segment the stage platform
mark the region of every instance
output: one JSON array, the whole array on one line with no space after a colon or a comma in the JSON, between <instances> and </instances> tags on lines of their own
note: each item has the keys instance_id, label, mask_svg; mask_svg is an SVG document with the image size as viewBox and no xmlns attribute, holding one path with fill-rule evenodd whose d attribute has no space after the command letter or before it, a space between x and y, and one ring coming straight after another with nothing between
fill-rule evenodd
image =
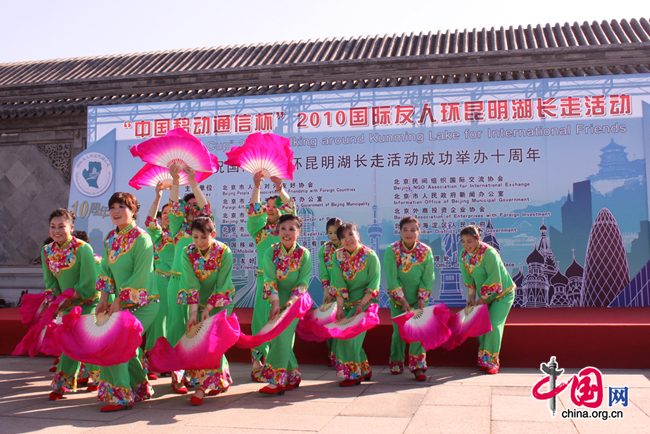
<instances>
[{"instance_id":1,"label":"stage platform","mask_svg":"<svg viewBox=\"0 0 650 434\"><path fill-rule=\"evenodd\" d=\"M543 362L548 362L551 356L555 356L561 367L576 368L591 366L603 369L650 369L650 307L635 308L602 308L512 309L506 323L501 354L501 362L504 367L536 368ZM380 325L367 332L364 347L371 365L388 365L392 327L389 309L379 309ZM429 366L475 366L478 346L476 339L471 339L451 352L438 348L428 353L427 359ZM0 354L10 354L28 330L21 324L17 308L0 309ZM300 364L327 364L327 348L325 343L306 342L296 336L295 353ZM235 312L245 333L250 333L252 308L236 308ZM227 353L228 359L234 362L250 362L250 351L232 347ZM450 309L454 313L460 309Z\"/></svg>"}]
</instances>

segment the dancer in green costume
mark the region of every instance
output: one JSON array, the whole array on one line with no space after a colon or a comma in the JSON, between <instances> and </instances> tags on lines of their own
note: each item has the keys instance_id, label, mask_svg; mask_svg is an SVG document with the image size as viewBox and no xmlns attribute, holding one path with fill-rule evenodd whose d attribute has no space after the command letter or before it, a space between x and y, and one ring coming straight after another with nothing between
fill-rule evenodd
<instances>
[{"instance_id":1,"label":"dancer in green costume","mask_svg":"<svg viewBox=\"0 0 650 434\"><path fill-rule=\"evenodd\" d=\"M191 227L193 243L183 250L182 259L180 289L177 302L182 305L189 305L189 318L187 324L187 330L196 325L200 316L202 321L223 310L228 310L228 315L232 314L233 302L235 290L232 280L233 254L228 246L214 239L216 235L215 226L211 216L204 216L200 215L194 219ZM219 369L190 370L186 371L192 385L199 387L191 399L191 403L195 405L201 405L207 391L207 395L216 395L228 389L232 382L227 359L224 354L221 359L221 363Z\"/></svg>"},{"instance_id":2,"label":"dancer in green costume","mask_svg":"<svg viewBox=\"0 0 650 434\"><path fill-rule=\"evenodd\" d=\"M331 286L335 288L337 297L337 319L350 318L363 312L371 302L375 304L379 293L381 270L379 259L374 251L360 243L360 238L356 224L352 223L345 223L338 228L337 233L343 247L335 252L332 270ZM363 380L370 380L372 372L363 347L366 331L353 338L349 339L336 339L335 344L335 349L337 376L344 378L339 386L346 387L358 384Z\"/></svg>"},{"instance_id":3,"label":"dancer in green costume","mask_svg":"<svg viewBox=\"0 0 650 434\"><path fill-rule=\"evenodd\" d=\"M337 234L337 229L342 223L341 219L335 217L329 219L326 224L326 231L327 235L330 240L322 245L318 252L319 262L319 276L324 290L323 304L332 302L336 300L336 294L331 285L331 272L333 261L333 255L336 250L342 246ZM327 342L329 353L328 355L330 367L336 367L336 362L333 347L335 340L330 338Z\"/></svg>"},{"instance_id":4,"label":"dancer in green costume","mask_svg":"<svg viewBox=\"0 0 650 434\"><path fill-rule=\"evenodd\" d=\"M282 214L295 213L296 209L293 201L283 188L282 179L275 177L270 178L276 189L278 196L271 196L261 203L260 194L260 186L264 173L260 171L254 175L254 186L250 202L247 208L247 228L250 235L255 241L257 252L257 263L258 269L256 277L256 289L253 316L251 328L254 335L268 322L270 307L263 299L264 278L262 268L264 253L270 246L278 242L278 220ZM260 381L260 370L268 353L269 344L266 343L252 350L253 366L251 376L253 380Z\"/></svg>"},{"instance_id":5,"label":"dancer in green costume","mask_svg":"<svg viewBox=\"0 0 650 434\"><path fill-rule=\"evenodd\" d=\"M211 215L210 204L196 182L195 171L189 167L182 167L174 163L170 168L170 174L172 178L172 185L170 193L169 219L170 223L170 231L174 241L174 257L170 273L170 278L167 290L168 294L167 339L172 347L176 345L186 331L188 316L188 306L177 303L180 287L180 282L182 266L182 258L184 250L192 241L191 225L195 217L199 212ZM182 384L186 382L183 371L174 371L172 375L172 387L175 393L182 394L188 393L187 388ZM181 168L186 174L193 193L185 195L183 200L179 200L179 172Z\"/></svg>"},{"instance_id":6,"label":"dancer in green costume","mask_svg":"<svg viewBox=\"0 0 650 434\"><path fill-rule=\"evenodd\" d=\"M143 333L147 333L154 321L159 308L159 299L152 276L153 272L153 247L150 236L136 225L137 212L140 206L136 198L130 193L117 192L109 199L109 210L112 223L117 227L106 236L102 264L102 271L97 280L96 289L102 291L100 300L96 308L97 313L106 312L110 315L123 309L129 309L142 325ZM128 362L101 368L98 400L110 403L100 410L104 412L121 410L133 406L135 402L150 398L154 394L141 363L142 349L138 350ZM112 292L117 296L109 306L108 297Z\"/></svg>"},{"instance_id":7,"label":"dancer in green costume","mask_svg":"<svg viewBox=\"0 0 650 434\"><path fill-rule=\"evenodd\" d=\"M505 321L514 301L516 287L505 267L498 252L493 247L481 242L481 229L477 226L471 225L461 229L461 241L463 248L459 255L459 261L464 283L469 291L467 306L475 306L487 303L492 327L492 331L480 336L479 341L478 364L481 370L486 370L489 375L498 373L500 362L500 351ZM477 299L477 289L479 293Z\"/></svg>"},{"instance_id":8,"label":"dancer in green costume","mask_svg":"<svg viewBox=\"0 0 650 434\"><path fill-rule=\"evenodd\" d=\"M307 292L312 270L312 265L309 250L296 243L302 228L302 219L294 214L286 214L281 216L278 222L280 242L273 245L265 252L262 266L264 271L264 292L263 297L269 301L271 305L269 320L273 320L283 309L291 306L301 294ZM270 385L260 389L260 393L275 394L283 394L285 390L291 390L299 386L301 379L301 375L293 349L296 327L299 319L294 319L288 327L278 336L270 342L269 351L259 376Z\"/></svg>"},{"instance_id":9,"label":"dancer in green costume","mask_svg":"<svg viewBox=\"0 0 650 434\"><path fill-rule=\"evenodd\" d=\"M81 306L82 314L91 314L98 300L98 295L95 289L96 277L94 255L92 248L89 244L73 236L75 215L67 209L59 208L50 215L49 233L53 241L45 245L41 253L43 272L46 289L46 302L50 303L60 295L63 289L73 288L75 292L73 298L65 303L60 307L59 312L69 313L74 306ZM53 400L61 399L65 391L76 391L78 380L82 380L82 364L72 359L65 354L61 354L55 375L51 385L53 390L48 399ZM99 367L89 364L85 369L93 378L96 383L99 379ZM88 389L96 391L96 385L91 385Z\"/></svg>"},{"instance_id":10,"label":"dancer in green costume","mask_svg":"<svg viewBox=\"0 0 650 434\"><path fill-rule=\"evenodd\" d=\"M143 362L143 366L150 380L154 380L158 378L156 374L149 371L149 353L159 337L166 337L166 325L168 313L168 290L169 278L174 256L174 241L169 228L169 204L165 204L160 212L158 210L162 196L163 183L159 182L155 187L156 197L148 213L145 223L146 229L152 240L154 249L154 278L157 290L160 297L160 307L152 329L147 334Z\"/></svg>"},{"instance_id":11,"label":"dancer in green costume","mask_svg":"<svg viewBox=\"0 0 650 434\"><path fill-rule=\"evenodd\" d=\"M410 216L403 218L400 222L400 229L401 239L391 245L385 250L384 267L386 272L392 317L408 312L412 309L422 309L428 305L434 281L434 264L431 249L418 240L420 233L420 224L416 218ZM418 381L424 381L428 377L423 373L427 370L426 357L426 352L420 342L409 343L408 360L409 370L413 373ZM397 324L393 324L393 332L391 344L391 353L389 363L392 374L401 374L404 369L404 359L406 344L399 335Z\"/></svg>"}]
</instances>

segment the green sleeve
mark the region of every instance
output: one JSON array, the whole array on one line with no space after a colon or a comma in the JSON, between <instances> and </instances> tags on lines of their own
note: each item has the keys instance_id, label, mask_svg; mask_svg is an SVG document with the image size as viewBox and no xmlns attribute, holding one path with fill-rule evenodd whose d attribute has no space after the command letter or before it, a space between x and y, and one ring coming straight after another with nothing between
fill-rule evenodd
<instances>
[{"instance_id":1,"label":"green sleeve","mask_svg":"<svg viewBox=\"0 0 650 434\"><path fill-rule=\"evenodd\" d=\"M310 281L313 265L312 267L311 255L309 250L305 249L303 254L301 258L301 262L298 273L299 273L296 283L292 291L291 296L297 296L308 291L309 281Z\"/></svg>"},{"instance_id":2,"label":"green sleeve","mask_svg":"<svg viewBox=\"0 0 650 434\"><path fill-rule=\"evenodd\" d=\"M280 214L295 214L296 212L295 201L290 196L290 200L287 204L283 203L282 199L278 196L275 200L275 205L278 210L279 210Z\"/></svg>"},{"instance_id":3,"label":"green sleeve","mask_svg":"<svg viewBox=\"0 0 650 434\"><path fill-rule=\"evenodd\" d=\"M366 267L368 271L368 283L366 288L365 293L370 293L376 299L379 295L379 289L381 277L381 269L380 262L374 250L371 250L367 260L368 261Z\"/></svg>"},{"instance_id":4,"label":"green sleeve","mask_svg":"<svg viewBox=\"0 0 650 434\"><path fill-rule=\"evenodd\" d=\"M468 273L467 268L464 263L462 258L462 254L465 250L462 250L459 255L459 267L461 272L464 285L471 291L476 291L476 285L472 276Z\"/></svg>"},{"instance_id":5,"label":"green sleeve","mask_svg":"<svg viewBox=\"0 0 650 434\"><path fill-rule=\"evenodd\" d=\"M119 289L120 291L133 289L137 291L146 290L150 291L150 280L153 270L153 245L149 236L143 233L136 240L130 252L133 263L133 274L123 282ZM150 293L148 295L154 295Z\"/></svg>"},{"instance_id":6,"label":"green sleeve","mask_svg":"<svg viewBox=\"0 0 650 434\"><path fill-rule=\"evenodd\" d=\"M403 286L399 279L398 274L397 265L394 252L391 246L388 246L385 251L384 262L384 267L386 274L388 288L388 292L392 300L401 305L401 300L404 299L404 293Z\"/></svg>"},{"instance_id":7,"label":"green sleeve","mask_svg":"<svg viewBox=\"0 0 650 434\"><path fill-rule=\"evenodd\" d=\"M200 287L201 289L200 281L197 277L187 252L190 247L188 246L180 253L181 257L181 266L180 289L177 298L177 304L199 304Z\"/></svg>"},{"instance_id":8,"label":"green sleeve","mask_svg":"<svg viewBox=\"0 0 650 434\"><path fill-rule=\"evenodd\" d=\"M336 258L336 253L334 253L333 264L331 274L331 282L330 284L337 296L341 297L345 299L349 299L348 287L339 263Z\"/></svg>"},{"instance_id":9,"label":"green sleeve","mask_svg":"<svg viewBox=\"0 0 650 434\"><path fill-rule=\"evenodd\" d=\"M325 244L323 244L319 250L318 254L319 262L319 277L323 286L326 291L330 284L330 271L327 266L325 262L324 255Z\"/></svg>"},{"instance_id":10,"label":"green sleeve","mask_svg":"<svg viewBox=\"0 0 650 434\"><path fill-rule=\"evenodd\" d=\"M185 212L184 205L180 201L176 202L170 201L168 217L170 222L170 230L172 237L175 237L182 228L185 220Z\"/></svg>"},{"instance_id":11,"label":"green sleeve","mask_svg":"<svg viewBox=\"0 0 650 434\"><path fill-rule=\"evenodd\" d=\"M497 251L491 248L489 248L485 253L482 260L481 266L484 266L487 277L481 288L477 288L477 291L480 291L480 297L486 299L487 303L493 300L501 294L504 290L503 286L504 282L502 277L502 272L507 272Z\"/></svg>"},{"instance_id":12,"label":"green sleeve","mask_svg":"<svg viewBox=\"0 0 650 434\"><path fill-rule=\"evenodd\" d=\"M78 294L79 298L85 301L92 301L95 297L96 293L95 284L97 277L95 267L95 262L94 253L91 246L85 242L78 248L76 261L79 261L80 267L80 272L79 281L74 286L74 291Z\"/></svg>"},{"instance_id":13,"label":"green sleeve","mask_svg":"<svg viewBox=\"0 0 650 434\"><path fill-rule=\"evenodd\" d=\"M421 300L428 301L431 296L433 286L435 277L435 270L432 252L429 248L427 256L423 264L423 270L422 274L421 283L418 292L418 299Z\"/></svg>"},{"instance_id":14,"label":"green sleeve","mask_svg":"<svg viewBox=\"0 0 650 434\"><path fill-rule=\"evenodd\" d=\"M269 301L275 300L279 300L278 283L277 284L276 268L273 260L273 256L275 245L266 250L263 256L262 263L262 267L264 279L263 294L263 299L269 299Z\"/></svg>"},{"instance_id":15,"label":"green sleeve","mask_svg":"<svg viewBox=\"0 0 650 434\"><path fill-rule=\"evenodd\" d=\"M45 247L42 248L41 255L42 267L45 286L46 301L50 302L60 295L61 291L58 280L54 276L48 266L46 261L45 254Z\"/></svg>"},{"instance_id":16,"label":"green sleeve","mask_svg":"<svg viewBox=\"0 0 650 434\"><path fill-rule=\"evenodd\" d=\"M226 245L217 274L217 279L213 294L209 298L208 303L214 307L218 307L230 305L234 301L235 291L232 279L233 255L229 247Z\"/></svg>"},{"instance_id":17,"label":"green sleeve","mask_svg":"<svg viewBox=\"0 0 650 434\"><path fill-rule=\"evenodd\" d=\"M264 208L264 204L260 202L261 203L254 203L248 204L246 208L247 212L247 228L249 233L253 238L266 226L267 222L267 214Z\"/></svg>"},{"instance_id":18,"label":"green sleeve","mask_svg":"<svg viewBox=\"0 0 650 434\"><path fill-rule=\"evenodd\" d=\"M147 232L151 239L153 244L155 245L161 241L163 235L162 228L159 223L157 219L152 218L148 215L145 224Z\"/></svg>"},{"instance_id":19,"label":"green sleeve","mask_svg":"<svg viewBox=\"0 0 650 434\"><path fill-rule=\"evenodd\" d=\"M106 240L104 240L104 246L103 250L102 259L99 265L100 271L97 277L96 290L101 291L107 292L111 294L115 294L115 283L114 278L110 269L108 259L108 253L106 244Z\"/></svg>"}]
</instances>

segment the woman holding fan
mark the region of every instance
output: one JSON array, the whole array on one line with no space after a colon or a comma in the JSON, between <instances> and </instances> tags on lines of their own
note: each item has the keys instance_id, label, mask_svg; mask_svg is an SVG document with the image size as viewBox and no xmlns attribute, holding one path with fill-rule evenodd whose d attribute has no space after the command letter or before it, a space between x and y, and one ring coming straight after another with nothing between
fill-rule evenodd
<instances>
[{"instance_id":1,"label":"woman holding fan","mask_svg":"<svg viewBox=\"0 0 650 434\"><path fill-rule=\"evenodd\" d=\"M193 243L182 250L180 287L177 303L181 305L189 305L189 318L187 324L188 332L199 320L203 321L226 308L229 316L232 312L235 291L232 281L232 274L233 256L229 246L215 240L216 233L214 223L211 216L199 214L193 221L191 227ZM186 371L192 385L199 387L190 401L194 405L202 405L205 394L216 395L227 390L232 382L226 357L222 356L219 369L192 370Z\"/></svg>"},{"instance_id":2,"label":"woman holding fan","mask_svg":"<svg viewBox=\"0 0 650 434\"><path fill-rule=\"evenodd\" d=\"M307 292L312 269L312 265L309 250L296 243L302 228L302 219L294 214L285 214L280 217L278 222L280 242L272 245L265 253L263 261L264 283L263 298L268 300L271 306L269 320L276 318L280 314L281 309L290 307L301 295ZM293 349L296 327L298 323L297 317L282 333L270 342L268 354L261 370L261 378L270 384L259 390L262 394L283 394L285 390L291 390L299 386L301 379L301 375Z\"/></svg>"},{"instance_id":3,"label":"woman holding fan","mask_svg":"<svg viewBox=\"0 0 650 434\"><path fill-rule=\"evenodd\" d=\"M400 227L401 239L388 247L385 251L384 267L386 272L392 317L408 312L412 309L422 309L427 306L431 293L434 281L434 265L431 249L419 241L420 227L419 221L415 217L407 216L400 221ZM409 370L413 373L418 381L426 380L425 372L427 368L425 350L420 342L409 343L408 360ZM393 332L391 345L390 366L391 374L401 374L404 369L404 357L406 344L399 335L398 326L393 323Z\"/></svg>"},{"instance_id":4,"label":"woman holding fan","mask_svg":"<svg viewBox=\"0 0 650 434\"><path fill-rule=\"evenodd\" d=\"M381 273L380 261L374 251L360 243L360 237L356 224L352 223L344 223L336 230L343 247L335 251L332 269L331 285L336 292L337 304L336 319L350 318L363 312L378 298ZM336 339L335 344L335 351L337 376L345 378L339 385L345 387L358 384L363 380L370 380L372 373L363 345L366 331L351 339Z\"/></svg>"},{"instance_id":5,"label":"woman holding fan","mask_svg":"<svg viewBox=\"0 0 650 434\"><path fill-rule=\"evenodd\" d=\"M154 282L151 277L153 270L153 247L150 236L136 225L137 214L140 206L136 198L130 193L117 192L109 199L109 210L112 223L117 227L106 236L102 264L102 270L97 280L96 289L101 291L101 297L96 309L97 314L106 312L110 315L123 309L129 309L142 325L144 334L149 330L155 319L159 308L158 301L159 297L156 291ZM153 394L153 389L150 385L138 354L134 354L129 362L101 368L98 400L110 403L100 410L104 412L115 411L132 407L135 402L150 398ZM109 306L107 297L113 293L117 296Z\"/></svg>"},{"instance_id":6,"label":"woman holding fan","mask_svg":"<svg viewBox=\"0 0 650 434\"><path fill-rule=\"evenodd\" d=\"M485 370L489 374L497 374L500 366L500 360L499 355L505 321L514 301L516 287L505 267L498 252L493 248L481 241L481 229L474 224L461 229L461 241L463 248L459 255L459 261L464 283L469 291L467 306L474 306L486 304L488 308L492 331L480 336L479 343L478 364L481 370Z\"/></svg>"},{"instance_id":7,"label":"woman holding fan","mask_svg":"<svg viewBox=\"0 0 650 434\"><path fill-rule=\"evenodd\" d=\"M326 232L330 241L323 244L320 249L318 254L319 260L319 275L324 291L323 303L329 303L336 300L336 295L331 286L331 274L334 252L341 247L341 242L338 237L337 232L338 227L342 224L342 219L335 217L328 219L326 226ZM335 367L336 365L333 348L334 339L329 339L327 343L329 351L328 357L330 367Z\"/></svg>"}]
</instances>

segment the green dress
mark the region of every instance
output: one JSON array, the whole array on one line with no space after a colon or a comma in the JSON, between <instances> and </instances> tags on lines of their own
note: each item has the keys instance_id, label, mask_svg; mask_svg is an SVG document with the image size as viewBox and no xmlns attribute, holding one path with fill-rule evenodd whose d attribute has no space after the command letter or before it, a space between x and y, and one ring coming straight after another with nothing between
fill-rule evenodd
<instances>
[{"instance_id":1,"label":"green dress","mask_svg":"<svg viewBox=\"0 0 650 434\"><path fill-rule=\"evenodd\" d=\"M211 317L222 310L227 310L229 316L232 312L235 290L232 279L233 254L228 246L215 240L204 256L193 243L184 249L181 262L181 277L177 303L181 305L199 304L198 321L203 310L208 303L213 307L210 313ZM191 370L186 371L192 385L200 387L207 391L212 389L220 391L228 388L232 382L228 362L224 354L219 369Z\"/></svg>"},{"instance_id":2,"label":"green dress","mask_svg":"<svg viewBox=\"0 0 650 434\"><path fill-rule=\"evenodd\" d=\"M477 291L479 296L484 299L488 307L490 319L492 326L492 331L478 337L479 339L478 365L490 369L500 367L499 355L505 321L514 301L516 287L505 267L498 252L490 246L481 242L474 254L469 254L463 249L459 255L459 261L464 283L471 291Z\"/></svg>"},{"instance_id":3,"label":"green dress","mask_svg":"<svg viewBox=\"0 0 650 434\"><path fill-rule=\"evenodd\" d=\"M319 277L323 286L324 294L326 291L334 302L336 298L335 290L331 286L331 273L333 261L333 255L336 250L336 248L330 240L322 245L318 252L319 262ZM333 347L335 340L330 338L327 342L329 352L328 357L330 366L334 367L336 364Z\"/></svg>"},{"instance_id":4,"label":"green dress","mask_svg":"<svg viewBox=\"0 0 650 434\"><path fill-rule=\"evenodd\" d=\"M256 276L256 289L253 316L251 325L252 333L255 334L269 321L270 305L263 300L263 294L264 280L262 263L263 263L264 254L268 248L279 241L278 232L278 223L268 223L267 218L266 205L263 201L258 203L251 203L247 205L247 228L249 233L254 240L256 245L258 270ZM275 205L281 214L295 214L296 210L293 198L286 204L283 203L281 197L275 198ZM264 360L268 353L269 343L265 343L260 346L252 350L252 358L263 364Z\"/></svg>"},{"instance_id":5,"label":"green dress","mask_svg":"<svg viewBox=\"0 0 650 434\"><path fill-rule=\"evenodd\" d=\"M121 231L114 229L106 236L102 262L102 271L97 280L96 288L115 295L120 301L121 308L130 310L143 326L143 334L150 330L159 309L158 299L153 278L153 247L150 236L143 230L136 226L135 221ZM133 358L125 363L101 368L98 400L119 405L133 406L135 402L149 398L154 394L141 363L142 348L139 348Z\"/></svg>"},{"instance_id":6,"label":"green dress","mask_svg":"<svg viewBox=\"0 0 650 434\"><path fill-rule=\"evenodd\" d=\"M288 252L281 243L276 243L265 252L262 265L264 274L263 298L268 300L268 304L274 300L279 300L280 307L284 309L287 302L292 296L298 297L307 291L312 269L312 264L309 250L295 243ZM301 373L293 349L296 327L299 319L294 319L289 326L278 336L270 342L268 354L261 370L260 376L264 381L282 387L295 384L300 381Z\"/></svg>"},{"instance_id":7,"label":"green dress","mask_svg":"<svg viewBox=\"0 0 650 434\"><path fill-rule=\"evenodd\" d=\"M431 294L434 281L434 263L431 248L417 240L412 249L407 249L401 240L392 244L385 250L384 265L390 297L391 318L403 313L401 301L404 297L412 308L417 309L419 300L423 300L428 303ZM389 364L392 373L402 373L404 369L404 357L406 345L399 334L397 325L393 323L393 331ZM408 360L409 371L413 372L418 369L427 370L426 352L420 342L409 343Z\"/></svg>"},{"instance_id":8,"label":"green dress","mask_svg":"<svg viewBox=\"0 0 650 434\"><path fill-rule=\"evenodd\" d=\"M73 302L65 314L69 313L74 306L81 306L82 314L91 314L98 301L98 294L95 288L96 275L94 254L91 245L71 236L61 247L55 241L44 246L41 255L47 303L51 302L59 296L63 290L70 288L74 289L79 298ZM54 391L76 391L78 380L86 380L90 375L97 381L99 373L99 367L94 365L83 366L80 362L74 360L62 353L51 386Z\"/></svg>"},{"instance_id":9,"label":"green dress","mask_svg":"<svg viewBox=\"0 0 650 434\"><path fill-rule=\"evenodd\" d=\"M166 337L166 324L168 313L168 288L170 272L174 257L174 240L169 229L161 226L158 220L147 216L145 224L147 232L152 240L154 251L154 278L157 291L160 297L160 307L152 329L147 333L143 364L144 369L148 373L149 352L155 344L158 338L162 337Z\"/></svg>"},{"instance_id":10,"label":"green dress","mask_svg":"<svg viewBox=\"0 0 650 434\"><path fill-rule=\"evenodd\" d=\"M344 314L346 318L354 317L356 306L367 292L373 297L370 301L376 303L379 292L381 273L380 261L373 250L363 245L360 246L351 254L343 248L336 250L333 261L331 286L335 288L337 296L345 299ZM366 331L351 339L335 339L335 350L337 376L350 380L369 378L372 373L363 345Z\"/></svg>"}]
</instances>

